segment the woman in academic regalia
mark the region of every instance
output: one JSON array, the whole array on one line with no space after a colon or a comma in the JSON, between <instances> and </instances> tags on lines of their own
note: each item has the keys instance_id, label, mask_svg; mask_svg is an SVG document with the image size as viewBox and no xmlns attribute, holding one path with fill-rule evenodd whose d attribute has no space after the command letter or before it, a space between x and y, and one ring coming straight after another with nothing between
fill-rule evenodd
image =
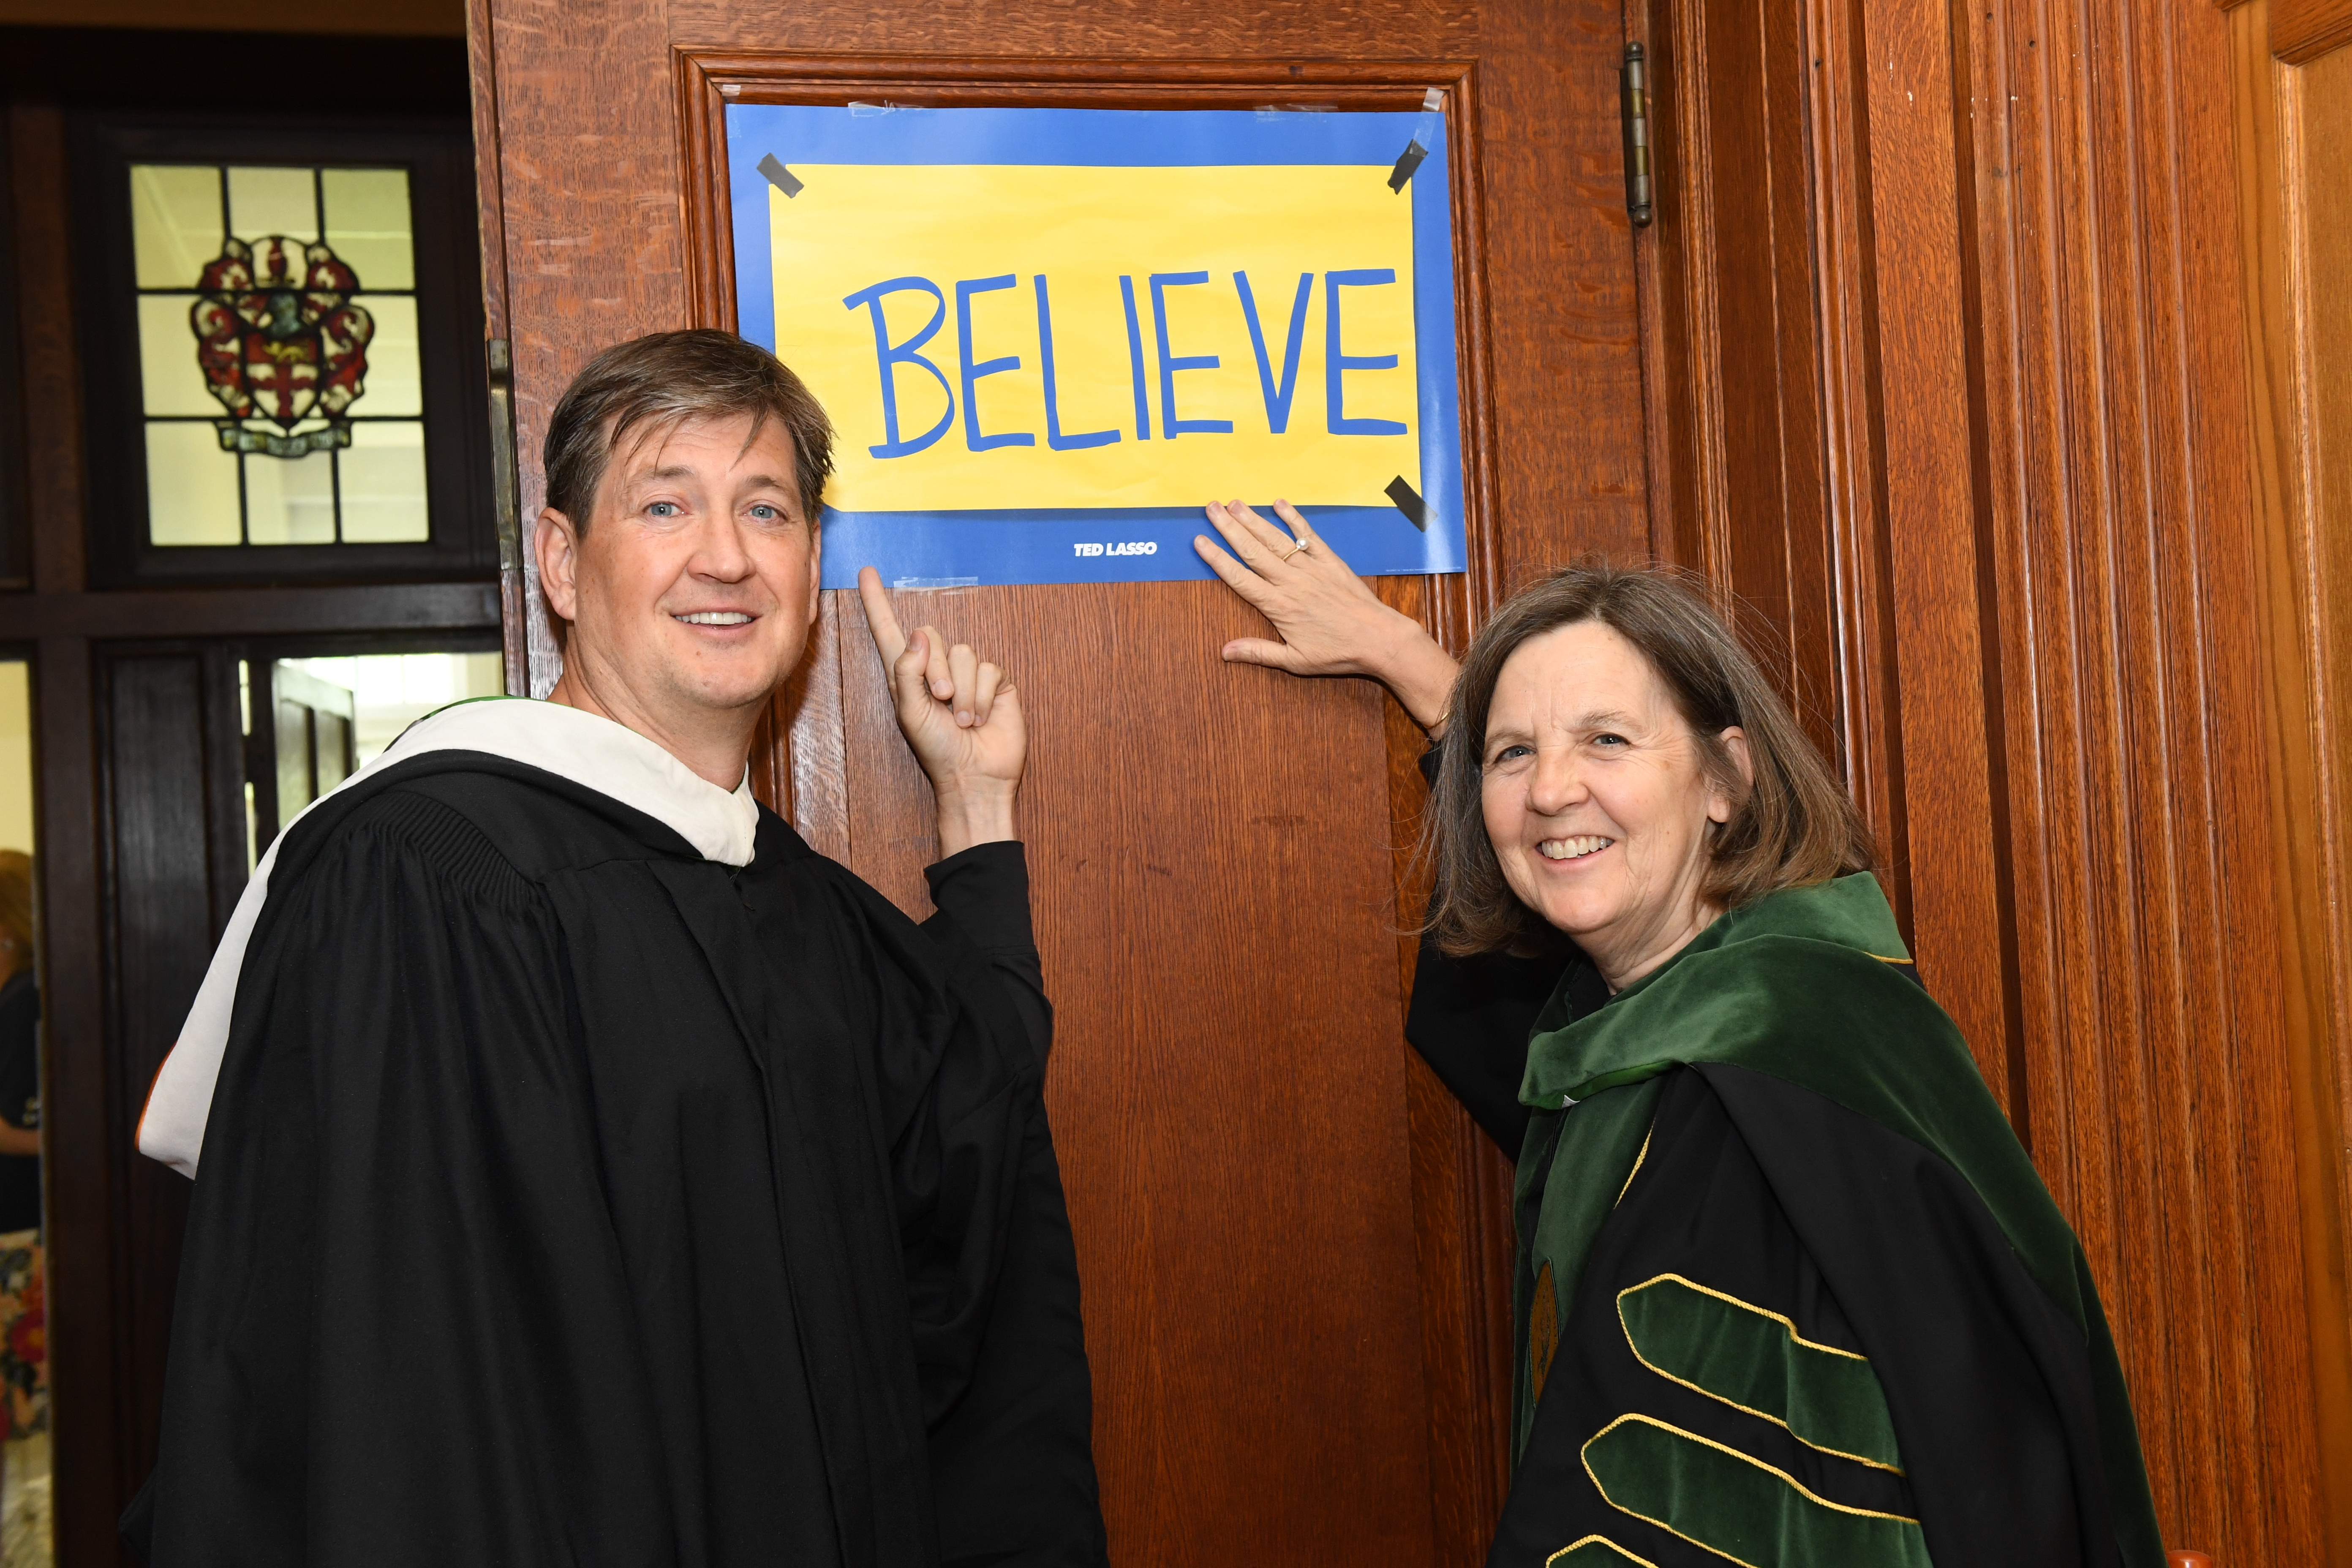
<instances>
[{"instance_id":1,"label":"woman in academic regalia","mask_svg":"<svg viewBox=\"0 0 2352 1568\"><path fill-rule=\"evenodd\" d=\"M1457 670L1417 625L1381 605L1294 510L1277 507L1287 533L1238 504L1208 511L1234 554L1198 542L1219 575L1273 621L1284 638L1227 644L1228 660L1382 679L1433 736L1427 846L1436 879L1410 1035L1492 1133L1517 1138L1515 1480L1489 1562L1495 1568L1981 1563L2160 1568L2163 1560L2132 1412L2086 1259L1987 1089L1957 1027L1923 986L1872 869L1875 852L1862 816L1754 662L1698 596L1667 573L1580 565L1539 580L1496 612ZM1530 975L1548 976L1532 1017Z\"/></svg>"}]
</instances>

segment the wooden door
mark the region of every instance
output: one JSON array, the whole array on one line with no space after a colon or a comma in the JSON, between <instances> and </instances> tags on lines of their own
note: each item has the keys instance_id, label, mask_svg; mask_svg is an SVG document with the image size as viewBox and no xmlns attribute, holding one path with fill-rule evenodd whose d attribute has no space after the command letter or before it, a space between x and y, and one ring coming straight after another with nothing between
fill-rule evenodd
<instances>
[{"instance_id":1,"label":"wooden door","mask_svg":"<svg viewBox=\"0 0 2352 1568\"><path fill-rule=\"evenodd\" d=\"M1035 736L1024 813L1046 975L1059 1015L1048 1093L1077 1237L1097 1396L1097 1448L1115 1560L1135 1565L1476 1563L1501 1502L1507 1396L1506 1164L1402 1042L1402 843L1418 806L1417 731L1365 682L1301 682L1220 662L1222 641L1264 628L1215 583L992 588L925 595L917 613L1002 658L1022 686ZM653 330L731 323L717 111L726 100L1413 109L1443 88L1452 132L1463 436L1473 569L1467 578L1391 581L1384 591L1458 644L1475 616L1528 571L1590 551L1649 554L1638 244L1623 198L1618 79L1629 24L1617 0L1237 4L876 6L857 3L475 0L472 27L491 336L510 341L521 519L541 504L538 448L553 400L597 348ZM803 671L777 703L759 783L810 838L913 911L925 906L920 868L934 856L928 791L898 739L855 596L831 595ZM533 689L555 675L543 628L530 640Z\"/></svg>"},{"instance_id":2,"label":"wooden door","mask_svg":"<svg viewBox=\"0 0 2352 1568\"><path fill-rule=\"evenodd\" d=\"M251 674L262 709L273 717L266 738L273 753L268 769L255 769L255 853L257 857L278 828L357 771L355 695L280 660L256 664Z\"/></svg>"}]
</instances>

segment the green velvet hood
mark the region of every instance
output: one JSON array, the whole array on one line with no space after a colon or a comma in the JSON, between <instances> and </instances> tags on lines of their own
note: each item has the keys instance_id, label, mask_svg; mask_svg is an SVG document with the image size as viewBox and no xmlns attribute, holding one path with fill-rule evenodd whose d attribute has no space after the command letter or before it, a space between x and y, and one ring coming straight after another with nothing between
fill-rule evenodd
<instances>
[{"instance_id":1,"label":"green velvet hood","mask_svg":"<svg viewBox=\"0 0 2352 1568\"><path fill-rule=\"evenodd\" d=\"M1984 1203L2028 1273L2084 1337L2095 1390L2101 1451L2116 1529L2135 1560L2162 1560L2139 1443L2119 1363L2084 1252L1989 1090L1957 1026L1907 972L1910 957L1875 878L1861 872L1814 886L1780 891L1720 917L1664 964L1587 1016L1569 1022L1565 982L1535 1024L1520 1099L1534 1112L1517 1168L1516 1213L1536 1218L1517 1264L1516 1455L1525 1445L1534 1414L1528 1349L1537 1276L1549 1265L1555 1338L1572 1308L1580 1270L1644 1149L1665 1074L1685 1064L1724 1063L1770 1075L1821 1095L1923 1146L1952 1165Z\"/></svg>"}]
</instances>

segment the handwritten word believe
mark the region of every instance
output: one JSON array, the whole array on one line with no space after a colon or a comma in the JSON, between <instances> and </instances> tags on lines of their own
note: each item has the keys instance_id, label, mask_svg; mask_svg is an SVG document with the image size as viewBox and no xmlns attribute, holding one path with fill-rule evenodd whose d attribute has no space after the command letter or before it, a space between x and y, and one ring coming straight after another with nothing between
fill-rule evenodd
<instances>
[{"instance_id":1,"label":"handwritten word believe","mask_svg":"<svg viewBox=\"0 0 2352 1568\"><path fill-rule=\"evenodd\" d=\"M947 308L944 291L929 279L908 276L879 282L844 298L845 308L871 311L887 440L868 449L876 458L896 458L919 453L940 440L955 418L958 393L940 368L920 352L941 330ZM1345 372L1395 369L1399 355L1353 356L1342 353L1341 289L1396 283L1393 268L1338 270L1325 274L1327 430L1339 436L1395 436L1408 432L1402 421L1346 416L1342 378ZM1280 374L1276 376L1246 273L1232 274L1253 345L1270 433L1287 432L1314 274L1301 273L1290 314ZM1016 274L954 282L963 432L970 451L1036 445L1034 433L982 433L973 393L978 380L1021 367L1017 354L974 362L971 301L975 295L1014 288ZM1219 368L1218 355L1176 355L1170 342L1165 290L1209 282L1207 271L1148 274L1156 342L1161 438L1189 434L1232 433L1230 420L1184 419L1178 416L1175 378L1180 372ZM1048 448L1058 451L1091 448L1121 441L1118 428L1065 435L1060 426L1047 278L1034 277ZM911 439L901 438L893 366L917 365L939 383L949 405L933 428ZM1152 439L1143 343L1134 278L1120 276L1138 440ZM891 344L883 305L884 297L900 291L929 293L935 309L926 326L900 343Z\"/></svg>"}]
</instances>

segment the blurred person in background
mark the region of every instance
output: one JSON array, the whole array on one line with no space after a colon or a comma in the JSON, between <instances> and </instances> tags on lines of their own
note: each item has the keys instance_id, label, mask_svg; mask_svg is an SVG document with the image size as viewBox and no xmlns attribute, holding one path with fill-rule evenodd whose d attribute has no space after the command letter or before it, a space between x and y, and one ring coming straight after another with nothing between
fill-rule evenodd
<instances>
[{"instance_id":1,"label":"blurred person in background","mask_svg":"<svg viewBox=\"0 0 2352 1568\"><path fill-rule=\"evenodd\" d=\"M0 1496L0 1558L11 1563L26 1560L26 1544L41 1542L40 1558L47 1559L47 1455L35 1452L46 1443L47 1410L40 1131L40 1052L33 859L19 850L0 850L0 1433L5 1433L6 1489Z\"/></svg>"},{"instance_id":2,"label":"blurred person in background","mask_svg":"<svg viewBox=\"0 0 2352 1568\"><path fill-rule=\"evenodd\" d=\"M38 1230L41 1225L39 1063L38 1037L40 1008L36 977L32 858L19 851L0 849L0 1238Z\"/></svg>"}]
</instances>

